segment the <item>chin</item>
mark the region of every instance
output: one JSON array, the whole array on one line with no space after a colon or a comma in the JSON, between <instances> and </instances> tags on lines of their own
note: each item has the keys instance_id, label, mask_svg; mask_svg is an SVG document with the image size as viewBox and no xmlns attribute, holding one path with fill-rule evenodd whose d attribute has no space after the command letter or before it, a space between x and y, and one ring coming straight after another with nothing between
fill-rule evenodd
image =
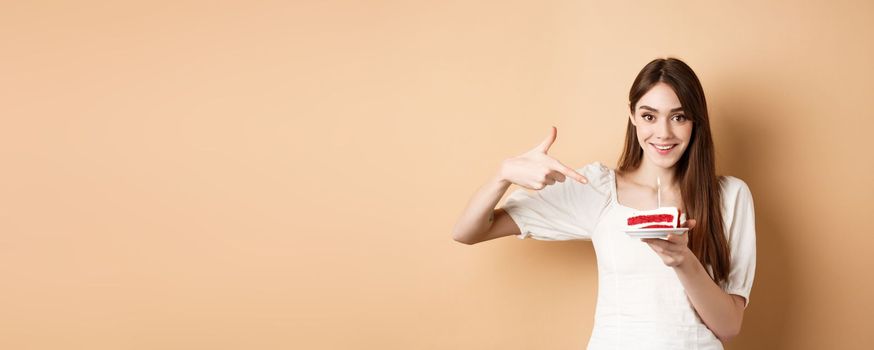
<instances>
[{"instance_id":1,"label":"chin","mask_svg":"<svg viewBox=\"0 0 874 350\"><path fill-rule=\"evenodd\" d=\"M674 167L678 163L679 159L664 159L658 155L649 155L649 158L652 163L658 167L665 169L670 169Z\"/></svg>"},{"instance_id":2,"label":"chin","mask_svg":"<svg viewBox=\"0 0 874 350\"><path fill-rule=\"evenodd\" d=\"M665 169L672 169L676 166L677 162L675 161L673 162L664 164L659 166Z\"/></svg>"},{"instance_id":3,"label":"chin","mask_svg":"<svg viewBox=\"0 0 874 350\"><path fill-rule=\"evenodd\" d=\"M657 166L662 168L665 169L671 169L675 166L677 162L663 162L659 163L656 163Z\"/></svg>"}]
</instances>

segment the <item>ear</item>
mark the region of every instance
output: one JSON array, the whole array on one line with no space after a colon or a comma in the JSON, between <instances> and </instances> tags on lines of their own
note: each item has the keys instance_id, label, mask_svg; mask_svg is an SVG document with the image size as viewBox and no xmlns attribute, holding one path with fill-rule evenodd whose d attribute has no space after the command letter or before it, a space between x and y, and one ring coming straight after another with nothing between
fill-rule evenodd
<instances>
[{"instance_id":1,"label":"ear","mask_svg":"<svg viewBox=\"0 0 874 350\"><path fill-rule=\"evenodd\" d=\"M629 120L636 128L637 124L636 126L636 121L633 114L629 114Z\"/></svg>"}]
</instances>

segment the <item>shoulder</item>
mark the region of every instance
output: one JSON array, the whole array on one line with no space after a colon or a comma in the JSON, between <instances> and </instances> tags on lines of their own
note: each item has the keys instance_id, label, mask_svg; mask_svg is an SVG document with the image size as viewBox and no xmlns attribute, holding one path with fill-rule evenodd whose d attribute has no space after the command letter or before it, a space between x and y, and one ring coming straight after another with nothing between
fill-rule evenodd
<instances>
[{"instance_id":1,"label":"shoulder","mask_svg":"<svg viewBox=\"0 0 874 350\"><path fill-rule=\"evenodd\" d=\"M734 217L734 213L740 211L751 211L753 206L753 196L750 188L745 181L733 176L723 176L719 179L722 190L722 194L721 192L724 214L728 220Z\"/></svg>"},{"instance_id":2,"label":"shoulder","mask_svg":"<svg viewBox=\"0 0 874 350\"><path fill-rule=\"evenodd\" d=\"M593 175L599 176L603 176L610 172L610 168L609 168L599 161L594 161L578 167L575 170L580 173L586 175L587 172Z\"/></svg>"},{"instance_id":3,"label":"shoulder","mask_svg":"<svg viewBox=\"0 0 874 350\"><path fill-rule=\"evenodd\" d=\"M606 195L610 193L610 188L613 182L612 177L614 173L611 170L611 169L599 161L594 161L574 169L579 173L585 176L589 180L589 184L583 186L588 187L598 192Z\"/></svg>"},{"instance_id":4,"label":"shoulder","mask_svg":"<svg viewBox=\"0 0 874 350\"><path fill-rule=\"evenodd\" d=\"M752 193L746 182L736 177L730 176L721 176L720 183L722 187L722 211L726 237L734 250L741 249L737 247L748 247L742 249L749 249L748 245L753 245L753 250L742 254L754 254L754 248L756 232L755 231L755 210Z\"/></svg>"},{"instance_id":5,"label":"shoulder","mask_svg":"<svg viewBox=\"0 0 874 350\"><path fill-rule=\"evenodd\" d=\"M732 176L726 175L720 177L720 185L724 196L729 197L737 197L741 196L746 197L752 197L751 191L749 187L746 182L739 178Z\"/></svg>"}]
</instances>

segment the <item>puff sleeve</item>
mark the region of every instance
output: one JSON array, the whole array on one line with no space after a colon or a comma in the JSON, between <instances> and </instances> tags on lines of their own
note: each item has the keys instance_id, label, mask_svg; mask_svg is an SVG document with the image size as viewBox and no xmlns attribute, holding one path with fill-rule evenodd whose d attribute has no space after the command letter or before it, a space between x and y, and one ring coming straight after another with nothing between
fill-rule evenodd
<instances>
[{"instance_id":1,"label":"puff sleeve","mask_svg":"<svg viewBox=\"0 0 874 350\"><path fill-rule=\"evenodd\" d=\"M729 294L735 294L745 298L745 307L749 306L750 294L755 274L756 264L756 234L754 206L751 191L745 182L737 178L726 176L723 195L725 204L724 213L727 239L730 249L730 271L727 279L721 287Z\"/></svg>"},{"instance_id":2,"label":"puff sleeve","mask_svg":"<svg viewBox=\"0 0 874 350\"><path fill-rule=\"evenodd\" d=\"M569 178L563 182L557 182L542 189L531 192L523 188L517 189L507 199L503 208L520 228L519 240L529 237L539 240L553 241L570 240L591 240L595 228L608 205L611 193L608 186L610 186L609 169L599 162L593 162L575 170L588 178L589 184L582 184Z\"/></svg>"}]
</instances>

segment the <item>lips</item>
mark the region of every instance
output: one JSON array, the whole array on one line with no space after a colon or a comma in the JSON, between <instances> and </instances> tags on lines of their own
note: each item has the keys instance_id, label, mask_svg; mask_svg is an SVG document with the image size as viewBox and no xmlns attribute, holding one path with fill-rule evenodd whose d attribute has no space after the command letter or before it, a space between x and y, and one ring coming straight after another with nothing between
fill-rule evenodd
<instances>
[{"instance_id":1,"label":"lips","mask_svg":"<svg viewBox=\"0 0 874 350\"><path fill-rule=\"evenodd\" d=\"M667 154L671 152L677 145L678 144L659 144L661 145L653 144L649 144L655 149L657 153L662 154Z\"/></svg>"}]
</instances>

